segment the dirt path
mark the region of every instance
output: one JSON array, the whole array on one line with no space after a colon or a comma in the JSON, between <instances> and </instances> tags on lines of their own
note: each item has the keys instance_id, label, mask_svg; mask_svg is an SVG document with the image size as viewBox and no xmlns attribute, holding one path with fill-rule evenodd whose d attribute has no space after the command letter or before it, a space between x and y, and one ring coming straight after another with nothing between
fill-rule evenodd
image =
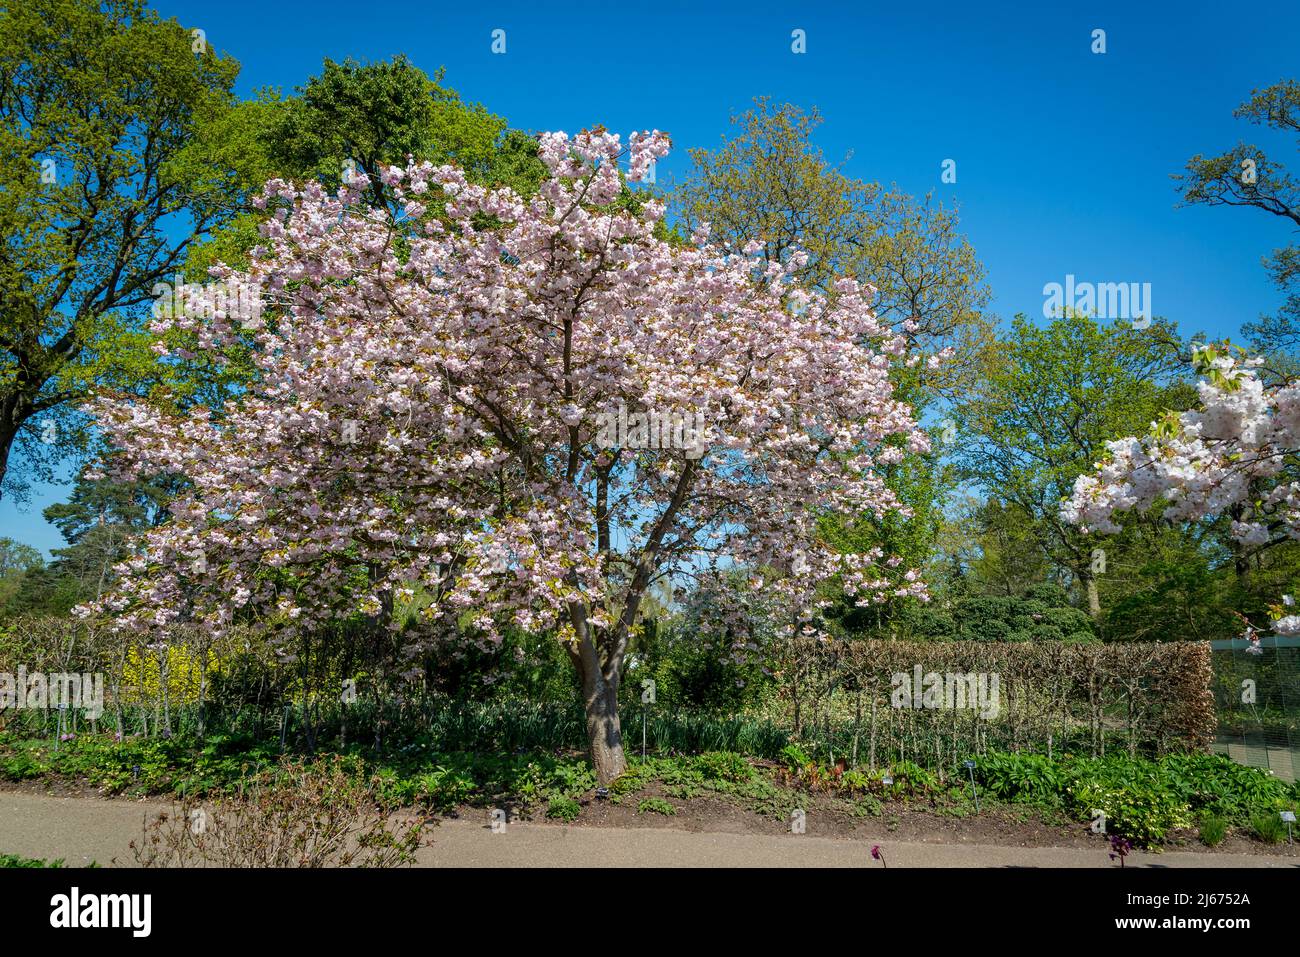
<instances>
[{"instance_id":1,"label":"dirt path","mask_svg":"<svg viewBox=\"0 0 1300 957\"><path fill-rule=\"evenodd\" d=\"M511 823L504 833L492 833L484 821L446 820L431 830L432 844L420 851L420 865L434 867L582 866L599 862L603 866L880 867L868 854L872 842L792 834L706 833L666 828L568 827L554 824ZM54 796L0 790L0 852L50 859L62 857L73 867L95 861L105 867L116 858L119 867L134 865L128 842L139 836L145 816L164 808L164 803ZM1103 850L1050 847L1029 848L892 841L884 832L879 839L890 867L1114 867ZM1236 854L1173 851L1159 854L1133 853L1127 866L1300 868L1297 859Z\"/></svg>"}]
</instances>

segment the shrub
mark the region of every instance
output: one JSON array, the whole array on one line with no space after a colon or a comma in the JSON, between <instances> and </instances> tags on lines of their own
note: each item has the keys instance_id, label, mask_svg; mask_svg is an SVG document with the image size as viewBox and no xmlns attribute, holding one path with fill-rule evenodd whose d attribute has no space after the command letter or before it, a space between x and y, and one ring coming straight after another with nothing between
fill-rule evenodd
<instances>
[{"instance_id":1,"label":"shrub","mask_svg":"<svg viewBox=\"0 0 1300 957\"><path fill-rule=\"evenodd\" d=\"M438 766L433 770L420 775L415 780L418 796L426 800L433 806L440 809L446 809L470 802L477 792L477 785L473 777L463 770Z\"/></svg>"},{"instance_id":2,"label":"shrub","mask_svg":"<svg viewBox=\"0 0 1300 957\"><path fill-rule=\"evenodd\" d=\"M892 774L894 782L893 788L895 792L911 796L926 793L937 788L939 784L937 776L931 772L910 761L896 762L892 767Z\"/></svg>"},{"instance_id":3,"label":"shrub","mask_svg":"<svg viewBox=\"0 0 1300 957\"><path fill-rule=\"evenodd\" d=\"M1263 769L1240 765L1223 756L1203 753L1169 755L1160 763L1169 782L1193 807L1233 819L1244 820L1252 809L1277 806L1288 800L1288 785Z\"/></svg>"},{"instance_id":4,"label":"shrub","mask_svg":"<svg viewBox=\"0 0 1300 957\"><path fill-rule=\"evenodd\" d=\"M719 780L728 782L739 783L750 780L754 774L754 769L741 755L729 752L708 752L695 757L695 766L706 780Z\"/></svg>"},{"instance_id":5,"label":"shrub","mask_svg":"<svg viewBox=\"0 0 1300 957\"><path fill-rule=\"evenodd\" d=\"M868 720L876 751L886 761L903 756L937 768L944 754L1009 750L1028 739L1045 749L1048 734L1055 731L1058 750L1086 750L1095 756L1118 749L1153 754L1199 749L1214 740L1217 728L1212 682L1211 654L1208 642L1148 642L1101 644L1068 635L1061 641L999 640L992 619L984 640L934 642L888 641L821 642L802 638L780 648L779 666L791 675L804 677L799 692L815 707L854 708L853 734ZM999 675L998 712L982 723L954 722L946 709L905 709L889 721L873 717L892 704L895 691L892 675L912 673L917 666L925 672ZM829 721L824 731L812 730L833 739L842 736Z\"/></svg>"},{"instance_id":6,"label":"shrub","mask_svg":"<svg viewBox=\"0 0 1300 957\"><path fill-rule=\"evenodd\" d=\"M1129 838L1142 846L1162 842L1172 829L1191 826L1191 818L1188 806L1169 791L1158 788L1135 789L1098 782L1081 782L1067 789L1069 804L1082 817L1091 817L1098 809L1104 814L1108 831Z\"/></svg>"},{"instance_id":7,"label":"shrub","mask_svg":"<svg viewBox=\"0 0 1300 957\"><path fill-rule=\"evenodd\" d=\"M810 757L794 744L788 744L780 751L779 760L788 768L793 771L801 770L812 763Z\"/></svg>"},{"instance_id":8,"label":"shrub","mask_svg":"<svg viewBox=\"0 0 1300 957\"><path fill-rule=\"evenodd\" d=\"M1045 755L1026 753L1015 754L995 753L981 757L977 762L976 776L985 789L1002 799L1017 802L1058 804L1067 778L1059 763L1048 759Z\"/></svg>"},{"instance_id":9,"label":"shrub","mask_svg":"<svg viewBox=\"0 0 1300 957\"><path fill-rule=\"evenodd\" d=\"M49 766L41 762L28 751L22 750L11 756L0 759L0 775L9 780L18 781L39 777L49 771Z\"/></svg>"},{"instance_id":10,"label":"shrub","mask_svg":"<svg viewBox=\"0 0 1300 957\"><path fill-rule=\"evenodd\" d=\"M580 813L580 806L576 800L560 795L550 798L546 815L549 818L559 819L567 822L571 822L577 819Z\"/></svg>"},{"instance_id":11,"label":"shrub","mask_svg":"<svg viewBox=\"0 0 1300 957\"><path fill-rule=\"evenodd\" d=\"M162 812L144 826L141 841L129 844L139 867L346 867L392 867L411 863L422 839L422 823L410 819L389 824L393 807L376 803L363 777L341 757L315 766L287 760L273 772L259 775L237 796L219 800L204 808L186 801L176 813Z\"/></svg>"}]
</instances>

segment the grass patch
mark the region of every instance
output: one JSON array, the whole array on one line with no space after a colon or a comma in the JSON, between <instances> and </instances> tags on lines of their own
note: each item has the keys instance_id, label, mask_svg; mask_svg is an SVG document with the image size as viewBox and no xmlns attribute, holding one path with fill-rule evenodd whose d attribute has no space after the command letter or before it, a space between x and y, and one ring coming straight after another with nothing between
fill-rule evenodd
<instances>
[{"instance_id":1,"label":"grass patch","mask_svg":"<svg viewBox=\"0 0 1300 957\"><path fill-rule=\"evenodd\" d=\"M1218 846L1225 838L1228 826L1226 819L1221 816L1213 814L1206 814L1201 818L1198 835L1201 842L1210 847Z\"/></svg>"},{"instance_id":2,"label":"grass patch","mask_svg":"<svg viewBox=\"0 0 1300 957\"><path fill-rule=\"evenodd\" d=\"M1287 833L1286 826L1277 813L1260 812L1252 816L1251 823L1251 828L1257 839L1268 844L1280 844L1286 839Z\"/></svg>"}]
</instances>

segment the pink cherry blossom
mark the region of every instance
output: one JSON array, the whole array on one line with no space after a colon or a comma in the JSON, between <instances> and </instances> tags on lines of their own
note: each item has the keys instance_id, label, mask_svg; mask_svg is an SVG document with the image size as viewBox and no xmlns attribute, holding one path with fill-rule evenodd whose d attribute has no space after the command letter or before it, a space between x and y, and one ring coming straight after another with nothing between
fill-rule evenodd
<instances>
[{"instance_id":1,"label":"pink cherry blossom","mask_svg":"<svg viewBox=\"0 0 1300 957\"><path fill-rule=\"evenodd\" d=\"M147 533L116 590L91 610L112 615L118 628L151 631L188 619L222 633L251 612L284 638L360 611L397 629L394 603L419 587L424 625L405 632L411 658L451 633L489 644L506 625L557 636L582 674L592 736L612 742L596 762L603 781L623 762L613 701L629 636L646 589L666 575L703 576L735 566L778 570L766 591L792 608L811 609L817 583L837 576L861 604L926 593L919 576L894 567L883 554L839 555L818 537L819 518L829 509L877 515L905 511L877 467L930 446L908 407L894 397L890 370L907 359L907 342L874 317L870 289L843 278L828 296L794 286L801 256L782 266L703 245L674 246L654 235L663 205L651 198L637 215L608 207L622 189L619 136L601 131L540 136L540 155L551 174L532 199L470 183L459 169L414 162L382 172L402 207L398 215L364 204L361 172L333 196L316 183L270 182L262 200L273 211L247 274L217 266L214 278L261 290L265 301L255 329L211 310L190 310L154 323L163 336L178 328L214 356L239 337L252 344L256 374L246 390L223 408L176 415L130 397L102 395L92 408L118 452L107 465L119 474L177 473L191 485L171 506L171 521ZM596 440L599 418L622 405L632 412L702 413L708 424L706 449L696 458L677 448L604 448ZM634 135L629 158L634 180L668 150L663 133ZM792 630L808 621L804 612L787 616Z\"/></svg>"},{"instance_id":2,"label":"pink cherry blossom","mask_svg":"<svg viewBox=\"0 0 1300 957\"><path fill-rule=\"evenodd\" d=\"M1294 469L1296 452L1300 445L1300 383L1287 381L1267 389L1256 371L1261 360L1235 357L1225 345L1199 348L1193 357L1203 378L1199 384L1200 408L1177 415L1171 413L1144 437L1127 437L1108 443L1108 455L1093 474L1081 476L1061 510L1063 517L1089 531L1112 534L1120 529L1116 514L1164 503L1163 516L1172 522L1193 521L1233 513L1230 533L1243 549L1257 548L1285 538L1300 538L1300 479ZM1278 614L1274 626L1279 633L1300 633L1300 616Z\"/></svg>"}]
</instances>

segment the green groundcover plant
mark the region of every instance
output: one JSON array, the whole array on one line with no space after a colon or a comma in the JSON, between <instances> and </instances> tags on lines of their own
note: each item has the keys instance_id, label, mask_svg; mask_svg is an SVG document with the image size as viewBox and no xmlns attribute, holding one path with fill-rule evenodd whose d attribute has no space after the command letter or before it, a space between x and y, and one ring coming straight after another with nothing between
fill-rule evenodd
<instances>
[{"instance_id":1,"label":"green groundcover plant","mask_svg":"<svg viewBox=\"0 0 1300 957\"><path fill-rule=\"evenodd\" d=\"M994 752L978 757L972 774L986 804L1024 805L1083 823L1104 815L1107 833L1123 836L1144 847L1164 843L1176 831L1199 827L1204 844L1218 844L1231 827L1270 844L1278 838L1279 811L1300 807L1300 785L1283 782L1266 771L1238 765L1224 757L1202 753L1171 754L1156 760L1117 754L1101 758ZM727 751L631 757L627 771L611 784L605 797L615 805L630 799L640 813L668 814L668 806L706 794L723 797L760 813L784 817L811 795L842 800L850 813L880 815L884 802L906 802L960 816L971 814L968 772L961 766L935 772L906 761L873 770L820 763L790 743L771 761ZM465 806L489 807L504 802L537 808L554 821L574 822L595 793L598 779L580 751L519 750L509 754L437 750L412 744L379 757L359 745L338 757L353 772L364 777L377 802L446 811ZM109 793L168 794L187 799L236 792L249 777L279 767L285 759L273 743L234 739L125 739L85 735L55 746L47 739L33 740L0 731L0 779L14 781L49 777L80 781ZM320 755L308 760L331 760L335 755Z\"/></svg>"}]
</instances>

